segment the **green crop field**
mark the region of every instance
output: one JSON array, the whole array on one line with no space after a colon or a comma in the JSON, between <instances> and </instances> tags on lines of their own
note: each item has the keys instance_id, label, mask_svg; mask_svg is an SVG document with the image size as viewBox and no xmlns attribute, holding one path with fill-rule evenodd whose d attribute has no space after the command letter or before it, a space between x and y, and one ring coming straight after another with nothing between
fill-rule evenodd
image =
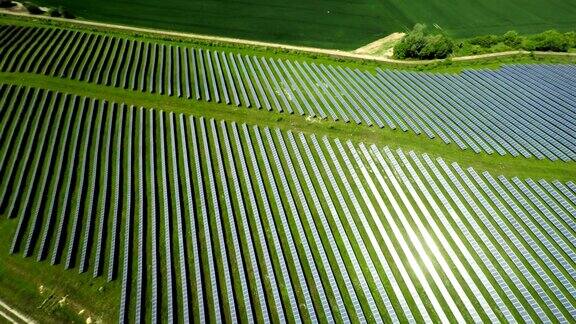
<instances>
[{"instance_id":1,"label":"green crop field","mask_svg":"<svg viewBox=\"0 0 576 324\"><path fill-rule=\"evenodd\" d=\"M64 5L83 18L106 22L231 37L325 48L351 50L398 31L403 31L417 23L436 24L455 37L463 37L514 30L523 33L537 33L548 29L571 30L576 26L576 2L567 0L541 1L537 0L485 1L445 1L441 0L423 1L378 0L344 1L339 0L323 1L251 1L247 2L225 1L143 0L133 1L95 0L78 1L72 0L39 0L42 5Z\"/></svg>"},{"instance_id":2,"label":"green crop field","mask_svg":"<svg viewBox=\"0 0 576 324\"><path fill-rule=\"evenodd\" d=\"M449 66L430 72L392 69L390 65L312 57L303 54L126 33L105 28L82 28L72 24L0 17L0 321L14 317L7 304L38 322L109 323L174 322L463 323L573 322L576 318L576 64L569 58L560 61L529 59L530 65L508 60L504 65L476 63L485 69L455 71Z\"/></svg>"}]
</instances>

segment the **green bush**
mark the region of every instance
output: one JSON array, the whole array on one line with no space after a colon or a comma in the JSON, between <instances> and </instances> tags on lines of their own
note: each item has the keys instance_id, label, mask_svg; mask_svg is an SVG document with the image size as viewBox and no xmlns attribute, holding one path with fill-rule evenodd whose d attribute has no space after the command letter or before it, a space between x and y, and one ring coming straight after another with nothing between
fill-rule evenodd
<instances>
[{"instance_id":1,"label":"green bush","mask_svg":"<svg viewBox=\"0 0 576 324\"><path fill-rule=\"evenodd\" d=\"M568 51L570 46L569 41L569 37L555 30L549 30L544 32L530 37L525 40L522 46L527 50L536 51L549 51L564 52Z\"/></svg>"},{"instance_id":2,"label":"green bush","mask_svg":"<svg viewBox=\"0 0 576 324\"><path fill-rule=\"evenodd\" d=\"M13 0L0 0L0 8L7 8L15 6L16 4L11 1Z\"/></svg>"},{"instance_id":3,"label":"green bush","mask_svg":"<svg viewBox=\"0 0 576 324\"><path fill-rule=\"evenodd\" d=\"M451 39L446 36L442 34L434 35L426 37L426 44L420 52L420 58L427 59L432 59L445 58L453 52L454 45Z\"/></svg>"},{"instance_id":4,"label":"green bush","mask_svg":"<svg viewBox=\"0 0 576 324\"><path fill-rule=\"evenodd\" d=\"M426 26L422 24L416 24L413 29L404 36L402 40L395 45L394 50L394 56L399 59L414 58L421 59L444 58L452 53L454 46L453 42L446 36L442 34L432 35L426 35Z\"/></svg>"},{"instance_id":5,"label":"green bush","mask_svg":"<svg viewBox=\"0 0 576 324\"><path fill-rule=\"evenodd\" d=\"M69 19L73 19L77 17L65 7L60 7L59 10L60 15L65 18Z\"/></svg>"},{"instance_id":6,"label":"green bush","mask_svg":"<svg viewBox=\"0 0 576 324\"><path fill-rule=\"evenodd\" d=\"M48 11L49 16L54 17L61 17L61 15L60 11L56 8L50 8Z\"/></svg>"},{"instance_id":7,"label":"green bush","mask_svg":"<svg viewBox=\"0 0 576 324\"><path fill-rule=\"evenodd\" d=\"M426 39L424 33L426 26L422 24L416 24L412 30L405 35L399 43L395 45L394 50L394 55L398 58L402 59L409 58L419 58L419 54L422 49L426 46Z\"/></svg>"},{"instance_id":8,"label":"green bush","mask_svg":"<svg viewBox=\"0 0 576 324\"><path fill-rule=\"evenodd\" d=\"M25 2L24 4L23 2L24 7L26 8L29 13L34 15L43 14L44 12L40 7L33 3L29 2Z\"/></svg>"},{"instance_id":9,"label":"green bush","mask_svg":"<svg viewBox=\"0 0 576 324\"><path fill-rule=\"evenodd\" d=\"M515 31L507 31L501 38L502 42L506 45L512 48L519 48L523 41L523 38Z\"/></svg>"},{"instance_id":10,"label":"green bush","mask_svg":"<svg viewBox=\"0 0 576 324\"><path fill-rule=\"evenodd\" d=\"M573 32L567 32L565 35L569 44L569 47L572 48L576 48L576 32L572 31Z\"/></svg>"},{"instance_id":11,"label":"green bush","mask_svg":"<svg viewBox=\"0 0 576 324\"><path fill-rule=\"evenodd\" d=\"M477 45L482 47L487 48L491 47L495 45L499 42L499 37L495 35L480 35L482 36L477 36L469 40L469 44Z\"/></svg>"}]
</instances>

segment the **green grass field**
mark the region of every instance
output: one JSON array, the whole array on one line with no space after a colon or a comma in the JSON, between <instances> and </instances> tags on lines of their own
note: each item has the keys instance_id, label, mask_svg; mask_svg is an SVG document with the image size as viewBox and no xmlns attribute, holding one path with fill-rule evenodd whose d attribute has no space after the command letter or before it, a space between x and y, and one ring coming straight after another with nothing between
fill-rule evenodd
<instances>
[{"instance_id":1,"label":"green grass field","mask_svg":"<svg viewBox=\"0 0 576 324\"><path fill-rule=\"evenodd\" d=\"M41 5L66 6L82 18L113 23L265 41L325 48L351 50L397 31L402 31L412 27L415 23L422 22L432 26L436 24L453 36L464 37L492 33L502 33L508 30L516 30L522 33L536 33L548 29L571 30L576 24L576 2L565 0L540 1L536 0L489 1L436 1L365 0L352 2L339 0L327 1L253 1L247 2L225 1L143 0L133 1L91 0L82 1L66 0L38 0Z\"/></svg>"}]
</instances>

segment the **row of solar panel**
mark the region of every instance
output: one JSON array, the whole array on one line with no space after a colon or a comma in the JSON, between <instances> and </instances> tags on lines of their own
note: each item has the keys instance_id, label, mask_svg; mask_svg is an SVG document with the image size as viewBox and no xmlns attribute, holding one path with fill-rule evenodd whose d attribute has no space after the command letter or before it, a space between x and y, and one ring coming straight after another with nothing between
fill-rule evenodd
<instances>
[{"instance_id":1,"label":"row of solar panel","mask_svg":"<svg viewBox=\"0 0 576 324\"><path fill-rule=\"evenodd\" d=\"M0 130L3 140L0 149L0 187L5 189L0 212L18 220L11 250L29 256L36 253L41 261L51 246L54 264L64 252L66 267L78 266L81 273L92 267L97 277L107 262L109 280L121 273L120 320L185 318L230 319L331 319L406 322L445 320L472 321L571 321L574 317L574 267L573 184L543 181L497 178L432 159L409 152L416 169L401 150L394 153L388 149L322 138L323 146L315 137L242 125L242 135L235 124L198 119L31 88L0 85L1 101L12 103L0 109Z\"/></svg>"},{"instance_id":2,"label":"row of solar panel","mask_svg":"<svg viewBox=\"0 0 576 324\"><path fill-rule=\"evenodd\" d=\"M556 68L547 66L525 67L511 67L498 71L466 72L457 76L379 70L375 75L369 72L337 67L228 54L154 43L144 42L67 30L9 26L0 26L0 53L5 54L0 66L1 71L34 72L143 91L186 97L246 106L319 117L401 129L434 138L438 136L446 143L454 143L461 148L481 152L567 161L576 159L576 139L573 134L576 124L573 89L576 80L572 66ZM540 82L535 81L542 72L547 76Z\"/></svg>"}]
</instances>

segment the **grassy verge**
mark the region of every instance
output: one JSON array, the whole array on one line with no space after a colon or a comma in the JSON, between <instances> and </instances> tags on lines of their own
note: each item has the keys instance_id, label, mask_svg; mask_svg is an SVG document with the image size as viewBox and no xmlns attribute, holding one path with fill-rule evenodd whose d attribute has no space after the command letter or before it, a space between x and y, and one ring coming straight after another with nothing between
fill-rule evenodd
<instances>
[{"instance_id":1,"label":"grassy verge","mask_svg":"<svg viewBox=\"0 0 576 324\"><path fill-rule=\"evenodd\" d=\"M50 323L61 322L80 323L85 322L88 317L105 322L114 322L117 311L117 298L119 291L119 283L106 283L103 278L92 279L91 276L81 275L74 271L66 271L62 265L52 266L46 262L38 263L17 255L8 255L10 240L0 240L0 298L12 306L40 322ZM0 237L11 237L15 229L16 220L6 220L2 215L0 225ZM64 276L66 280L62 280Z\"/></svg>"},{"instance_id":2,"label":"grassy verge","mask_svg":"<svg viewBox=\"0 0 576 324\"><path fill-rule=\"evenodd\" d=\"M401 148L406 151L413 150L418 153L427 153L433 157L442 157L448 162L457 162L464 166L471 166L478 170L488 171L495 175L504 175L508 177L555 179L566 181L576 179L576 162L554 162L546 160L528 159L519 157L492 155L484 153L477 154L470 151L463 151L453 144L446 145L438 139L431 139L387 128L381 129L377 128L318 119L258 110L251 108L238 108L226 105L132 91L68 80L29 74L0 73L0 78L5 83L31 86L80 95L106 99L112 101L150 108L157 108L167 111L190 114L223 120L282 129L309 134L313 133L319 136L325 135L369 143L373 143L382 146L387 145L392 149Z\"/></svg>"},{"instance_id":3,"label":"grassy verge","mask_svg":"<svg viewBox=\"0 0 576 324\"><path fill-rule=\"evenodd\" d=\"M220 41L211 41L168 35L160 35L153 33L129 31L112 27L100 27L83 25L73 21L61 21L42 19L31 17L18 17L0 13L0 24L8 24L24 26L65 28L70 30L88 32L93 32L103 35L114 36L134 40L149 41L164 44L199 47L214 51L221 51L276 58L312 62L320 64L338 64L342 66L367 70L373 70L378 67L386 68L451 73L457 73L465 69L497 68L505 64L514 64L521 63L525 64L544 63L576 63L576 57L565 56L517 55L502 57L489 57L471 61L458 61L447 60L430 63L397 64L352 58L336 57L323 54L305 52L289 49L270 48L262 46L232 43Z\"/></svg>"}]
</instances>

